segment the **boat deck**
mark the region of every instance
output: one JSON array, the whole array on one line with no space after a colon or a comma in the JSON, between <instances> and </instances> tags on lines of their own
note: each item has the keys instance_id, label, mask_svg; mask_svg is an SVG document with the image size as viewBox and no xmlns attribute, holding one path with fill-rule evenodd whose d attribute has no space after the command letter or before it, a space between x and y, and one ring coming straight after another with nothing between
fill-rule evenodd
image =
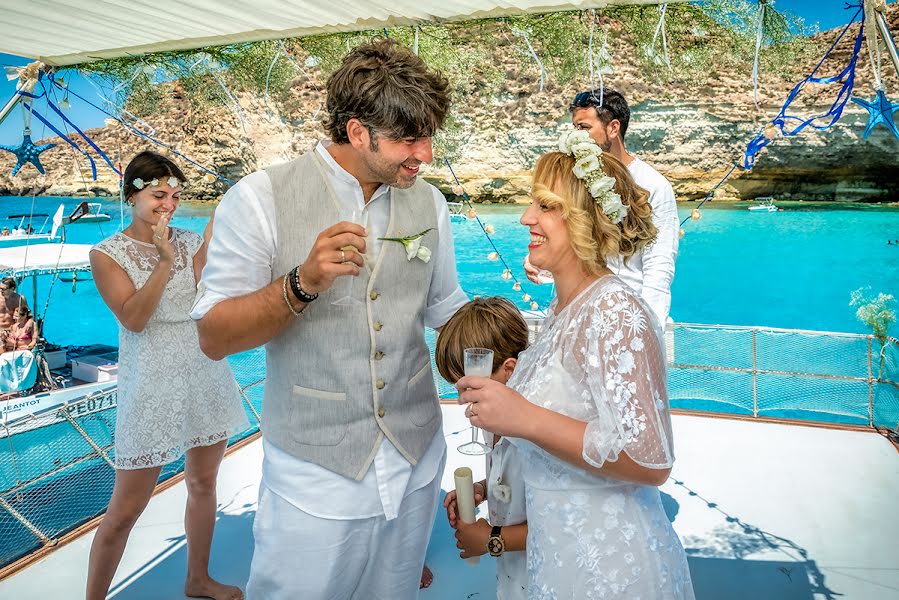
<instances>
[{"instance_id":1,"label":"boat deck","mask_svg":"<svg viewBox=\"0 0 899 600\"><path fill-rule=\"evenodd\" d=\"M899 498L899 458L895 446L877 433L679 414L674 417L677 460L671 479L661 488L667 512L687 551L698 600L822 599L850 600L899 598L899 521L896 517L896 503ZM109 597L123 600L183 598L181 590L186 568L186 550L182 520L186 491L181 482L156 495L134 529ZM211 564L212 575L230 583L245 584L253 549L252 527L262 453L259 439L226 456L219 480L219 511ZM0 599L80 598L85 583L88 552L93 535L91 530L0 582ZM441 511L437 514L427 560L435 576L433 585L419 595L424 600L490 599L495 597L493 561L487 557L474 568L458 559L451 532ZM444 430L449 448L443 491L452 490L452 469L462 465L472 466L476 478L483 477L483 459L460 455L454 449L469 432L459 407L444 405Z\"/></svg>"}]
</instances>

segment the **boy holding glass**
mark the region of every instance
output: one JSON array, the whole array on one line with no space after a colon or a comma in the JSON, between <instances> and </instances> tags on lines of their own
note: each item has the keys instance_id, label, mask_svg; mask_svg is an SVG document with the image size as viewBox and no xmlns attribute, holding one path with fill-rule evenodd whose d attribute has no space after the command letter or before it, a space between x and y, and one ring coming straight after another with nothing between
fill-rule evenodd
<instances>
[{"instance_id":1,"label":"boy holding glass","mask_svg":"<svg viewBox=\"0 0 899 600\"><path fill-rule=\"evenodd\" d=\"M488 553L497 558L497 600L526 599L527 571L525 548L527 533L524 488L516 448L505 439L487 432L493 449L487 456L487 479L474 483L474 497L476 505L487 499L491 520L479 519L474 523L465 523L459 517L455 489L446 495L444 503L450 525L456 530L455 535L461 558L475 557ZM498 297L476 298L461 308L446 324L438 337L435 355L437 368L442 377L453 384L464 376L465 349L480 348L494 351L491 379L505 384L512 375L519 355L528 346L528 327L517 308L508 300Z\"/></svg>"}]
</instances>

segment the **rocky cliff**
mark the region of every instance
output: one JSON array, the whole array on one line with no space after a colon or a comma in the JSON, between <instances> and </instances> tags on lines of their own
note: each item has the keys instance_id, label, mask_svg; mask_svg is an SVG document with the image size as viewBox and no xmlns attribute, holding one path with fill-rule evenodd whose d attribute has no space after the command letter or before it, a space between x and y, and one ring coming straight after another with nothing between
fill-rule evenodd
<instances>
[{"instance_id":1,"label":"rocky cliff","mask_svg":"<svg viewBox=\"0 0 899 600\"><path fill-rule=\"evenodd\" d=\"M822 32L815 37L816 52L782 72L760 72L759 107L754 106L749 72L713 69L699 77L684 78L647 76L637 59L634 44L625 33L611 38L612 72L605 76L606 85L620 90L631 103L633 115L626 145L672 180L679 200L700 200L743 155L747 143L779 110L792 87L813 69L840 30ZM551 82L539 93L535 65L519 58L508 41L509 47L500 45L495 59L506 71L500 91L487 97L476 94L457 96L459 125L452 135L462 141L454 169L475 201L506 202L522 200L527 194L528 170L538 155L554 146L559 132L570 125L566 105L575 92L586 87L589 76L579 85L560 86ZM738 170L715 198L748 199L769 194L780 199L899 201L899 141L880 125L866 141L861 138L868 112L850 101L839 123L823 133L808 128L797 137L778 139L762 153L753 171ZM321 122L324 84L316 71L299 76L277 102L266 103L262 97L237 94L245 115L244 124L226 107L196 115L177 84L171 84L163 110L146 118L156 138L234 182L249 172L287 160L311 147L323 135ZM58 139L59 145L41 156L48 175L42 177L29 165L14 178L8 175L14 163L8 153L0 153L0 194L111 195L118 193L118 177L98 161L98 181L91 181L87 161ZM123 160L152 145L116 124L87 132L114 160ZM796 114L823 114L829 109L838 86L808 85L796 105ZM216 201L229 185L203 176L202 171L182 162L192 182L185 198ZM818 73L826 77L838 73L847 64L857 28L856 24ZM872 73L864 47L858 63L854 94L863 98L873 97ZM436 162L425 175L449 196L453 196L446 168ZM884 55L885 86L894 101L899 101L899 79ZM899 5L891 4L887 12L892 31L899 31ZM605 26L623 33L622 23L607 19Z\"/></svg>"}]
</instances>

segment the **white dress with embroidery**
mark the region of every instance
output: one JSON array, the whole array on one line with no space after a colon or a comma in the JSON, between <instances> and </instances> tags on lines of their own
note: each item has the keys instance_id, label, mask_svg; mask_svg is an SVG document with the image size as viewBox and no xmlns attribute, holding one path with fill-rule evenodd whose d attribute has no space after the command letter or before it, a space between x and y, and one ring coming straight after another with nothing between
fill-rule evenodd
<instances>
[{"instance_id":1,"label":"white dress with embroidery","mask_svg":"<svg viewBox=\"0 0 899 600\"><path fill-rule=\"evenodd\" d=\"M175 250L175 259L169 281L157 307L142 332L136 334L119 325L119 360L117 409L115 439L115 467L121 469L136 469L160 466L177 460L191 447L212 445L246 429L249 425L243 409L237 384L226 361L212 361L200 351L196 324L188 316L196 294L193 258L203 242L202 237L192 231L171 227L171 240ZM93 249L109 255L127 274L138 290L144 285L158 262L158 252L154 246L118 233L97 244Z\"/></svg>"},{"instance_id":2,"label":"white dress with embroidery","mask_svg":"<svg viewBox=\"0 0 899 600\"><path fill-rule=\"evenodd\" d=\"M614 275L599 278L556 315L553 306L534 344L519 357L518 365L508 385L537 405L588 423L583 439L583 459L596 467L617 459L622 452L643 467L663 469L673 465L673 449L662 335L648 308L630 288ZM528 596L531 600L611 599L642 600L694 599L693 590L685 553L664 511L658 488L601 476L557 458L532 443L515 438L525 481L529 530L527 542Z\"/></svg>"}]
</instances>

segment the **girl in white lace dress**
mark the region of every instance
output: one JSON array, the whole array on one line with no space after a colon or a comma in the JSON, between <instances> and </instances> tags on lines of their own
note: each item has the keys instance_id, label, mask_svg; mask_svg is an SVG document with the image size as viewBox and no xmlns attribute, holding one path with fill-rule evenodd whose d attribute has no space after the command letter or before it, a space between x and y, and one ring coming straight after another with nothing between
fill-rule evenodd
<instances>
[{"instance_id":1,"label":"girl in white lace dress","mask_svg":"<svg viewBox=\"0 0 899 600\"><path fill-rule=\"evenodd\" d=\"M87 600L105 598L133 525L149 501L163 465L173 462L186 453L185 476L188 493L185 521L188 552L188 570L185 592L188 596L231 600L243 598L241 589L216 582L208 574L209 555L217 505L215 491L217 473L229 437L248 428L236 383L227 363L210 361L200 350L196 327L189 315L205 258L206 243L199 234L167 225L179 204L184 175L172 161L156 153L142 152L126 167L124 192L133 214L129 227L96 245L91 252L92 271L99 292L120 323L118 391L115 448L116 477L111 501L92 544L87 585Z\"/></svg>"},{"instance_id":2,"label":"girl in white lace dress","mask_svg":"<svg viewBox=\"0 0 899 600\"><path fill-rule=\"evenodd\" d=\"M512 438L519 448L527 496L528 597L533 600L613 599L640 600L692 599L694 595L685 553L665 514L657 487L666 481L673 463L673 446L666 386L666 371L660 326L640 298L606 268L604 258L618 253L628 257L655 237L647 203L624 167L584 135L559 141L561 151L542 156L535 167L532 203L520 220L531 229L530 262L537 268L552 271L558 292L535 343L519 357L518 367L506 386L484 378L466 377L456 384L473 425Z\"/></svg>"}]
</instances>

